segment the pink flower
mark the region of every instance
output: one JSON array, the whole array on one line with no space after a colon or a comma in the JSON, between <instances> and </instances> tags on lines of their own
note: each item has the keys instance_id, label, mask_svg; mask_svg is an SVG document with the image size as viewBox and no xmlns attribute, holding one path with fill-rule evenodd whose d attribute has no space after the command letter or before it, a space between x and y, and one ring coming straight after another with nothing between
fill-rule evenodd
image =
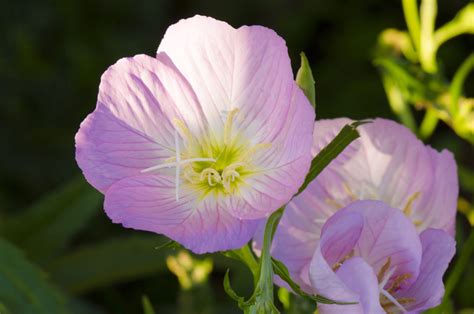
<instances>
[{"instance_id":1,"label":"pink flower","mask_svg":"<svg viewBox=\"0 0 474 314\"><path fill-rule=\"evenodd\" d=\"M105 211L113 222L132 228L164 234L197 253L237 248L247 242L254 233L258 219L265 217L287 202L303 182L312 158L310 151L314 114L312 107L294 81L285 41L271 30L260 26L244 26L236 30L224 22L201 16L179 21L168 29L159 47L156 58L143 55L121 59L102 75L96 109L83 122L76 136L76 159L86 178L93 186L105 194Z\"/></svg>"},{"instance_id":2,"label":"pink flower","mask_svg":"<svg viewBox=\"0 0 474 314\"><path fill-rule=\"evenodd\" d=\"M381 201L356 201L333 215L323 226L319 243L313 255L309 270L310 283L314 293L318 293L336 300L357 301L356 305L331 305L321 304L317 307L320 313L403 313L408 312L415 313L423 311L439 304L444 293L442 278L455 252L455 241L448 233L438 229L425 229L419 236L414 226L400 210L391 208Z\"/></svg>"},{"instance_id":3,"label":"pink flower","mask_svg":"<svg viewBox=\"0 0 474 314\"><path fill-rule=\"evenodd\" d=\"M415 225L419 232L431 228L441 229L453 235L458 191L456 164L452 154L446 150L438 152L423 144L405 127L389 120L375 118L374 122L358 127L361 137L355 141L310 184L305 191L291 201L286 208L273 241L272 255L286 264L293 278L303 286L307 285L307 269L319 240L321 229L326 220L340 209L356 200L382 200L391 207L400 209ZM334 137L343 125L351 121L347 119L319 120L314 126L313 154L315 155Z\"/></svg>"}]
</instances>

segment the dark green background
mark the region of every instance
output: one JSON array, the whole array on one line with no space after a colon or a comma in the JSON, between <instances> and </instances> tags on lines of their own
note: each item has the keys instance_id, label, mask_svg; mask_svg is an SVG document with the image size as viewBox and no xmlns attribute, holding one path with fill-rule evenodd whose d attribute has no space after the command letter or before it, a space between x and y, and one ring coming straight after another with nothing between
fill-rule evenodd
<instances>
[{"instance_id":1,"label":"dark green background","mask_svg":"<svg viewBox=\"0 0 474 314\"><path fill-rule=\"evenodd\" d=\"M100 76L105 69L119 58L142 53L153 55L168 25L196 14L208 15L226 21L235 27L245 24L260 24L276 30L287 41L295 72L299 64L299 51L305 51L311 63L316 81L317 113L318 118L346 116L353 118L382 117L394 118L387 103L379 76L371 61L373 49L379 33L389 27L405 29L401 3L393 0L345 1L341 0L293 1L288 0L256 1L175 1L155 0L137 1L125 0L109 1L37 0L15 1L2 0L0 12L1 41L0 46L0 216L18 212L42 196L80 173L74 161L74 135L81 121L94 108ZM130 313L138 311L141 293L147 293L154 302L171 306L177 302L178 286L172 275L158 274L152 278L116 285L87 294L86 298L112 313ZM473 48L472 37L464 36L448 42L439 53L443 68L448 78ZM465 142L457 138L451 130L441 125L430 142L437 148L448 147L453 150L458 160L468 165L472 160L472 148ZM124 230L110 224L102 211L98 211L95 220L76 239L70 250L83 243L112 234L138 234L137 230ZM457 0L441 0L439 4L438 25L447 21L469 2ZM214 288L218 302L229 302L220 290L221 273L216 272Z\"/></svg>"}]
</instances>

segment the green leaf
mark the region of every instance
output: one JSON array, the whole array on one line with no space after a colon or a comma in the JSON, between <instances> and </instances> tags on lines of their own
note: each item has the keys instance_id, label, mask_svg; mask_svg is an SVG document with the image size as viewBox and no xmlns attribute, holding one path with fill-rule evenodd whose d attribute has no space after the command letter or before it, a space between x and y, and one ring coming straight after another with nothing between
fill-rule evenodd
<instances>
[{"instance_id":1,"label":"green leaf","mask_svg":"<svg viewBox=\"0 0 474 314\"><path fill-rule=\"evenodd\" d=\"M151 303L149 299L146 295L143 295L142 298L142 302L143 310L144 314L155 314L155 312Z\"/></svg>"},{"instance_id":2,"label":"green leaf","mask_svg":"<svg viewBox=\"0 0 474 314\"><path fill-rule=\"evenodd\" d=\"M105 240L104 242L84 247L49 264L48 268L53 279L67 290L73 293L83 293L91 291L98 288L125 281L146 276L161 271L166 271L166 265L165 258L169 252L165 250L156 250L157 242L160 242L160 237L156 236L134 236L136 237L117 238Z\"/></svg>"},{"instance_id":3,"label":"green leaf","mask_svg":"<svg viewBox=\"0 0 474 314\"><path fill-rule=\"evenodd\" d=\"M358 126L371 122L367 120L361 121L356 121L350 124L344 126L334 139L325 147L318 154L312 161L310 169L307 175L303 184L296 195L301 193L309 184L313 180L320 174L329 163L333 160L353 141L359 137L359 133L356 130Z\"/></svg>"},{"instance_id":4,"label":"green leaf","mask_svg":"<svg viewBox=\"0 0 474 314\"><path fill-rule=\"evenodd\" d=\"M53 192L21 213L6 221L1 232L6 238L29 253L27 255L36 261L42 261L46 260L66 246L73 236L85 226L92 216L98 213L98 207L102 199L100 193L96 191L81 177L73 180L63 187Z\"/></svg>"},{"instance_id":5,"label":"green leaf","mask_svg":"<svg viewBox=\"0 0 474 314\"><path fill-rule=\"evenodd\" d=\"M452 82L450 86L451 106L450 110L453 115L458 112L458 105L459 99L462 94L463 86L466 79L469 73L474 67L474 54L471 54L462 64L456 72L453 78Z\"/></svg>"},{"instance_id":6,"label":"green leaf","mask_svg":"<svg viewBox=\"0 0 474 314\"><path fill-rule=\"evenodd\" d=\"M258 279L259 273L259 267L260 267L252 251L249 246L249 244L245 245L239 249L224 252L224 256L243 262L249 269L251 271L254 278L254 284L256 284Z\"/></svg>"},{"instance_id":7,"label":"green leaf","mask_svg":"<svg viewBox=\"0 0 474 314\"><path fill-rule=\"evenodd\" d=\"M3 239L0 239L0 299L4 307L8 309L11 313L33 314L68 313L66 306L66 300L55 287L48 282L45 274L38 268L27 260L21 251Z\"/></svg>"},{"instance_id":8,"label":"green leaf","mask_svg":"<svg viewBox=\"0 0 474 314\"><path fill-rule=\"evenodd\" d=\"M315 83L311 68L304 52L300 53L301 60L301 64L296 76L296 81L297 85L301 88L308 99L314 108L316 108L315 87Z\"/></svg>"},{"instance_id":9,"label":"green leaf","mask_svg":"<svg viewBox=\"0 0 474 314\"><path fill-rule=\"evenodd\" d=\"M238 303L240 309L241 308L242 308L245 302L244 298L239 296L233 289L231 286L229 276L229 269L226 270L228 271L226 271L223 284L225 292L235 301Z\"/></svg>"}]
</instances>

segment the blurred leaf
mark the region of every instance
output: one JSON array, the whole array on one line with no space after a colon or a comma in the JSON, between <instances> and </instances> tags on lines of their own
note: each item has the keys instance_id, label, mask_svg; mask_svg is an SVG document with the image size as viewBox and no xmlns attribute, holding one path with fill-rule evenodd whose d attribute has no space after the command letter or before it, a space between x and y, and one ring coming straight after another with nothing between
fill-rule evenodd
<instances>
[{"instance_id":1,"label":"blurred leaf","mask_svg":"<svg viewBox=\"0 0 474 314\"><path fill-rule=\"evenodd\" d=\"M3 303L5 307L9 309L11 313L32 314L69 313L66 309L66 301L59 291L54 288L46 279L46 275L38 268L29 262L19 250L5 240L0 239L0 299Z\"/></svg>"},{"instance_id":2,"label":"blurred leaf","mask_svg":"<svg viewBox=\"0 0 474 314\"><path fill-rule=\"evenodd\" d=\"M68 255L62 257L47 266L53 279L67 290L73 293L83 293L91 291L98 288L138 278L161 271L166 271L165 257L169 253L165 250L156 250L155 248L161 237L150 235L152 236L138 236L122 238L115 238L106 240L100 243L81 248Z\"/></svg>"},{"instance_id":3,"label":"blurred leaf","mask_svg":"<svg viewBox=\"0 0 474 314\"><path fill-rule=\"evenodd\" d=\"M313 107L316 108L315 87L315 83L311 68L304 52L300 53L301 60L301 64L296 76L296 81L297 85L301 88Z\"/></svg>"},{"instance_id":4,"label":"blurred leaf","mask_svg":"<svg viewBox=\"0 0 474 314\"><path fill-rule=\"evenodd\" d=\"M461 188L472 193L474 193L474 171L462 166L463 165L458 165L458 171L460 183Z\"/></svg>"},{"instance_id":5,"label":"blurred leaf","mask_svg":"<svg viewBox=\"0 0 474 314\"><path fill-rule=\"evenodd\" d=\"M461 197L459 197L457 207L459 212L463 213L466 217L472 227L474 227L474 207L470 202L465 199Z\"/></svg>"},{"instance_id":6,"label":"blurred leaf","mask_svg":"<svg viewBox=\"0 0 474 314\"><path fill-rule=\"evenodd\" d=\"M464 33L469 33L474 34L474 3L469 3L460 11L458 13L455 18L438 29L435 33L435 43L437 49L446 41L456 36L460 35Z\"/></svg>"},{"instance_id":7,"label":"blurred leaf","mask_svg":"<svg viewBox=\"0 0 474 314\"><path fill-rule=\"evenodd\" d=\"M51 256L64 247L75 234L84 227L92 216L98 212L97 210L102 198L99 192L95 190L81 177L73 180L63 187L53 192L21 213L6 221L1 232L6 238L28 252L28 255L35 260L44 260Z\"/></svg>"},{"instance_id":8,"label":"blurred leaf","mask_svg":"<svg viewBox=\"0 0 474 314\"><path fill-rule=\"evenodd\" d=\"M334 139L315 156L312 161L310 169L306 177L304 182L296 195L302 192L309 184L313 180L319 175L330 162L334 159L353 141L359 137L359 133L356 131L357 127L363 124L369 123L371 121L366 120L364 121L356 121L350 124L344 126Z\"/></svg>"},{"instance_id":9,"label":"blurred leaf","mask_svg":"<svg viewBox=\"0 0 474 314\"><path fill-rule=\"evenodd\" d=\"M424 140L428 139L433 133L436 128L437 125L439 120L437 111L435 109L431 108L427 108L419 129L419 136Z\"/></svg>"},{"instance_id":10,"label":"blurred leaf","mask_svg":"<svg viewBox=\"0 0 474 314\"><path fill-rule=\"evenodd\" d=\"M155 314L155 312L151 303L149 299L145 294L143 297L142 295L142 299L143 313L146 314Z\"/></svg>"},{"instance_id":11,"label":"blurred leaf","mask_svg":"<svg viewBox=\"0 0 474 314\"><path fill-rule=\"evenodd\" d=\"M384 88L390 105L393 111L399 118L402 123L414 132L417 132L417 128L416 123L409 105L405 100L402 93L397 85L393 81L393 80L390 76L386 74L382 74L382 79Z\"/></svg>"},{"instance_id":12,"label":"blurred leaf","mask_svg":"<svg viewBox=\"0 0 474 314\"><path fill-rule=\"evenodd\" d=\"M454 75L452 82L450 86L451 106L451 111L454 115L458 110L459 99L462 94L463 86L466 79L469 73L474 67L474 54L471 54L461 65Z\"/></svg>"}]
</instances>

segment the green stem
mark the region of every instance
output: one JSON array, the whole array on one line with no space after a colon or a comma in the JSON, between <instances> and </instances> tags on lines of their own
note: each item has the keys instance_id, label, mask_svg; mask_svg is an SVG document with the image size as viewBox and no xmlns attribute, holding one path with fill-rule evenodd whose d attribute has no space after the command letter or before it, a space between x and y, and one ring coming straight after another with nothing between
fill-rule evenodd
<instances>
[{"instance_id":1,"label":"green stem","mask_svg":"<svg viewBox=\"0 0 474 314\"><path fill-rule=\"evenodd\" d=\"M418 10L417 5L417 0L402 0L403 9L405 18L409 32L415 48L418 52L420 44L420 26Z\"/></svg>"},{"instance_id":2,"label":"green stem","mask_svg":"<svg viewBox=\"0 0 474 314\"><path fill-rule=\"evenodd\" d=\"M419 134L422 139L425 140L429 138L431 136L435 129L439 120L438 116L435 109L431 108L427 108L425 115L422 122L420 126Z\"/></svg>"},{"instance_id":3,"label":"green stem","mask_svg":"<svg viewBox=\"0 0 474 314\"><path fill-rule=\"evenodd\" d=\"M436 73L437 69L436 56L436 48L434 40L434 36L435 22L437 11L437 5L436 0L422 0L420 11L421 24L420 35L420 45L419 56L421 65L424 70L429 73Z\"/></svg>"},{"instance_id":4,"label":"green stem","mask_svg":"<svg viewBox=\"0 0 474 314\"><path fill-rule=\"evenodd\" d=\"M436 48L437 49L445 42L455 37L465 33L474 33L474 24L472 21L474 18L474 4L470 3L459 12L455 18L441 27L435 32L434 36L434 40Z\"/></svg>"},{"instance_id":5,"label":"green stem","mask_svg":"<svg viewBox=\"0 0 474 314\"><path fill-rule=\"evenodd\" d=\"M463 85L465 80L469 73L474 67L474 54L471 54L462 64L456 72L451 83L450 88L451 101L450 104L450 112L452 116L456 115L458 111L458 104L459 98L461 94Z\"/></svg>"},{"instance_id":6,"label":"green stem","mask_svg":"<svg viewBox=\"0 0 474 314\"><path fill-rule=\"evenodd\" d=\"M401 92L398 87L394 84L392 79L387 75L382 75L382 79L384 88L390 105L395 114L397 115L403 124L409 128L415 133L417 129L416 123L411 110L408 103L406 103Z\"/></svg>"}]
</instances>

